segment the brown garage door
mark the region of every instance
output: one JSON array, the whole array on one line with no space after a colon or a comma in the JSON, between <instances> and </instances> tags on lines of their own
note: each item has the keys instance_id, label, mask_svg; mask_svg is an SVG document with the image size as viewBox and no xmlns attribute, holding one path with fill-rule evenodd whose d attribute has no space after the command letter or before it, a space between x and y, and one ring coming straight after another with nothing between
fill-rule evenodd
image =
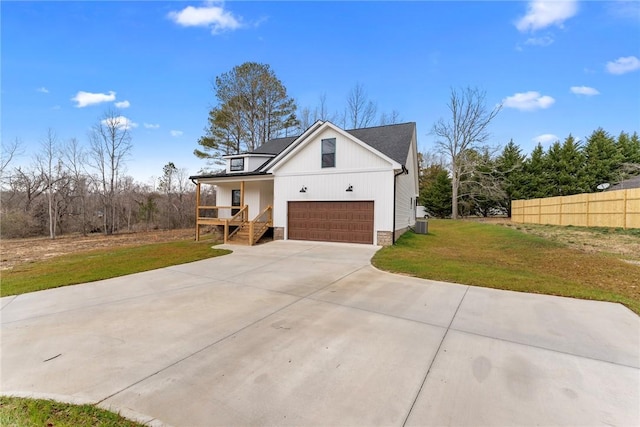
<instances>
[{"instance_id":1,"label":"brown garage door","mask_svg":"<svg viewBox=\"0 0 640 427\"><path fill-rule=\"evenodd\" d=\"M316 201L314 202L288 202L288 238L295 240L326 241L373 244L374 201L350 201L346 202L326 201Z\"/></svg>"}]
</instances>

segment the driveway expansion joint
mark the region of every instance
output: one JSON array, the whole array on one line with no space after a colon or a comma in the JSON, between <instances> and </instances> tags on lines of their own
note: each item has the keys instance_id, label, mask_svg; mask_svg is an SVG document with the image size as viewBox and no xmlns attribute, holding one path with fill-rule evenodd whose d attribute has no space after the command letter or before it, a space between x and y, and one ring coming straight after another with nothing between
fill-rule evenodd
<instances>
[{"instance_id":1,"label":"driveway expansion joint","mask_svg":"<svg viewBox=\"0 0 640 427\"><path fill-rule=\"evenodd\" d=\"M589 356L539 345L525 343L494 336L479 333L455 328L449 328L450 330L464 334L485 338L507 343L551 352L565 355L609 364L625 368L640 370L640 366L635 366L611 361Z\"/></svg>"},{"instance_id":2,"label":"driveway expansion joint","mask_svg":"<svg viewBox=\"0 0 640 427\"><path fill-rule=\"evenodd\" d=\"M446 329L430 363L419 388L408 412L402 424L403 427L405 427L411 414L420 395L422 391L427 379L431 371L436 359L437 359L445 339L462 304L469 289L469 286L467 286L463 295L458 304L449 324Z\"/></svg>"},{"instance_id":3,"label":"driveway expansion joint","mask_svg":"<svg viewBox=\"0 0 640 427\"><path fill-rule=\"evenodd\" d=\"M15 295L11 296L3 297L4 298L8 298L9 300L6 305L4 305L1 309L0 307L0 312L8 307L11 303L17 299L20 295Z\"/></svg>"}]
</instances>

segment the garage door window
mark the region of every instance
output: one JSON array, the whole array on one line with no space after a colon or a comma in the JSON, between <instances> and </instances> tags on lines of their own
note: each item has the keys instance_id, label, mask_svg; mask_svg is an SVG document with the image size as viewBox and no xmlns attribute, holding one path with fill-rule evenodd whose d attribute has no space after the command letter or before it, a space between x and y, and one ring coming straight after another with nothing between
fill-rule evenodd
<instances>
[{"instance_id":1,"label":"garage door window","mask_svg":"<svg viewBox=\"0 0 640 427\"><path fill-rule=\"evenodd\" d=\"M335 137L330 139L322 139L322 168L336 167L335 165L336 141Z\"/></svg>"}]
</instances>

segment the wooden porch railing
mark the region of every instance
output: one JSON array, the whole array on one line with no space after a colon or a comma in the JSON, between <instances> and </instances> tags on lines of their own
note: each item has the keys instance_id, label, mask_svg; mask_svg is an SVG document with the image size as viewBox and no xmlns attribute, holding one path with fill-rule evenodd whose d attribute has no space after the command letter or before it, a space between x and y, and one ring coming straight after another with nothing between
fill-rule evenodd
<instances>
[{"instance_id":1,"label":"wooden porch railing","mask_svg":"<svg viewBox=\"0 0 640 427\"><path fill-rule=\"evenodd\" d=\"M251 246L258 241L267 230L273 223L273 218L272 213L273 209L272 205L269 205L251 221L249 223L249 245Z\"/></svg>"},{"instance_id":2,"label":"wooden porch railing","mask_svg":"<svg viewBox=\"0 0 640 427\"><path fill-rule=\"evenodd\" d=\"M198 212L197 219L202 219L204 220L209 219L213 219L217 218L222 219L224 218L219 218L218 214L220 209L227 209L231 210L235 209L239 209L242 207L238 206L198 206L197 209ZM211 210L215 211L213 216L205 216L200 213L204 210Z\"/></svg>"},{"instance_id":3,"label":"wooden porch railing","mask_svg":"<svg viewBox=\"0 0 640 427\"><path fill-rule=\"evenodd\" d=\"M224 230L224 243L227 243L230 238L241 229L243 225L247 222L248 214L248 205L245 205L234 215L229 219L225 219ZM229 233L229 223L238 223L238 226L233 232Z\"/></svg>"},{"instance_id":4,"label":"wooden porch railing","mask_svg":"<svg viewBox=\"0 0 640 427\"><path fill-rule=\"evenodd\" d=\"M197 214L196 219L196 241L199 241L200 230L200 226L205 225L214 225L225 226L225 234L227 240L228 238L228 233L229 225L239 225L248 221L248 208L247 204L243 207L237 206L210 206L205 205L196 207ZM231 212L235 209L239 210L237 213L230 217L220 217L219 213L221 209L229 210ZM207 215L204 211L213 211L213 213Z\"/></svg>"},{"instance_id":5,"label":"wooden porch railing","mask_svg":"<svg viewBox=\"0 0 640 427\"><path fill-rule=\"evenodd\" d=\"M234 206L197 206L198 215L196 221L196 241L199 241L200 229L200 225L214 225L223 226L223 233L224 243L228 243L236 234L244 235L248 235L248 244L251 246L255 244L273 224L273 206L270 205L264 208L253 220L249 221L248 216L249 208L247 204L242 207ZM237 213L230 217L221 218L217 215L220 209L239 209ZM205 216L200 212L206 210L214 210L214 216ZM237 226L234 230L230 232L230 226Z\"/></svg>"}]
</instances>

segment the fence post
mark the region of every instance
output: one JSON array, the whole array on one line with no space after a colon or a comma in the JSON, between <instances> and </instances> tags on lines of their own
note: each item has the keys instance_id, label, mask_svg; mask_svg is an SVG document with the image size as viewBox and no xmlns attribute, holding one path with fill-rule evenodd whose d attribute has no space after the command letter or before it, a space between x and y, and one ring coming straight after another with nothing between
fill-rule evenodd
<instances>
[{"instance_id":1,"label":"fence post","mask_svg":"<svg viewBox=\"0 0 640 427\"><path fill-rule=\"evenodd\" d=\"M196 217L195 216L196 225L196 233L195 240L199 242L200 230L199 216L200 196L201 184L199 181L196 185L196 209L195 207L196 213L195 211Z\"/></svg>"},{"instance_id":2,"label":"fence post","mask_svg":"<svg viewBox=\"0 0 640 427\"><path fill-rule=\"evenodd\" d=\"M623 195L623 229L627 230L627 194L628 190L626 189L625 188Z\"/></svg>"},{"instance_id":3,"label":"fence post","mask_svg":"<svg viewBox=\"0 0 640 427\"><path fill-rule=\"evenodd\" d=\"M588 194L587 197L587 205L586 209L587 223L587 227L590 227L590 222L591 224L590 217L590 204L591 194Z\"/></svg>"},{"instance_id":4,"label":"fence post","mask_svg":"<svg viewBox=\"0 0 640 427\"><path fill-rule=\"evenodd\" d=\"M541 224L541 200L543 199L537 199L538 209L538 224Z\"/></svg>"}]
</instances>

